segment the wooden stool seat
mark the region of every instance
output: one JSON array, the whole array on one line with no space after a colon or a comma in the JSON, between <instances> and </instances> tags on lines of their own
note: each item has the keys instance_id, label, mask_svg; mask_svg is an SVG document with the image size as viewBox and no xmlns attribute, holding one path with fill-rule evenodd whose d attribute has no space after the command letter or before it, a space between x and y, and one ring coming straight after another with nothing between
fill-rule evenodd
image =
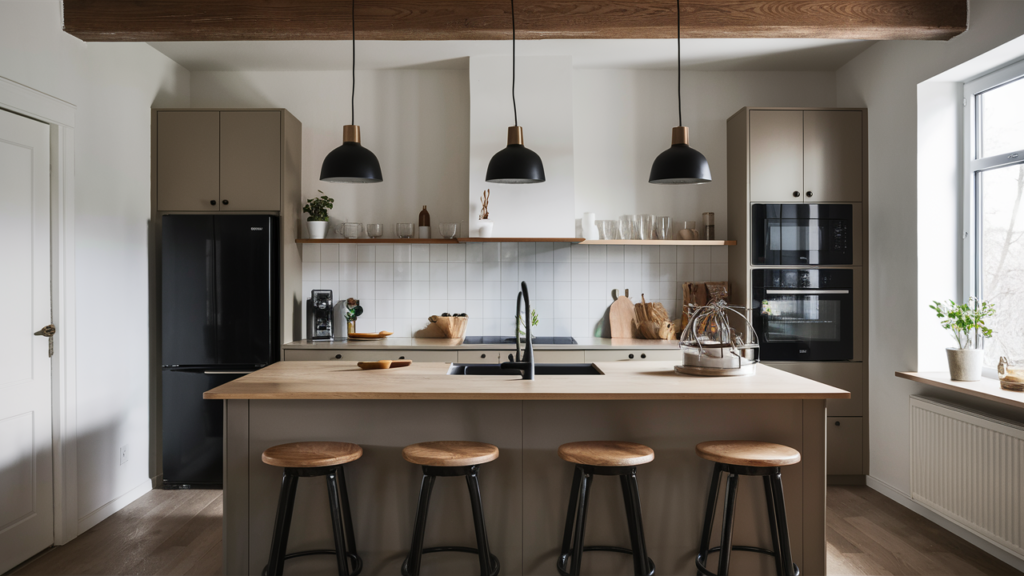
<instances>
[{"instance_id":1,"label":"wooden stool seat","mask_svg":"<svg viewBox=\"0 0 1024 576\"><path fill-rule=\"evenodd\" d=\"M640 444L628 442L608 441L584 441L564 444L560 446L558 452L560 457L567 462L589 466L610 467L621 467L642 465L654 461L654 451L650 447Z\"/></svg>"},{"instance_id":2,"label":"wooden stool seat","mask_svg":"<svg viewBox=\"0 0 1024 576\"><path fill-rule=\"evenodd\" d=\"M484 443L464 441L438 441L419 443L408 446L403 449L403 456L406 461L423 466L442 467L461 467L479 465L496 460L499 455L499 450L496 446Z\"/></svg>"},{"instance_id":3,"label":"wooden stool seat","mask_svg":"<svg viewBox=\"0 0 1024 576\"><path fill-rule=\"evenodd\" d=\"M262 462L272 466L286 468L314 468L336 466L354 461L362 457L362 448L356 444L340 442L318 441L314 442L298 442L273 446L262 453Z\"/></svg>"},{"instance_id":4,"label":"wooden stool seat","mask_svg":"<svg viewBox=\"0 0 1024 576\"><path fill-rule=\"evenodd\" d=\"M759 467L779 467L797 464L801 459L800 452L788 446L772 443L748 441L713 441L701 443L696 446L696 452L701 458L714 462L736 466Z\"/></svg>"}]
</instances>

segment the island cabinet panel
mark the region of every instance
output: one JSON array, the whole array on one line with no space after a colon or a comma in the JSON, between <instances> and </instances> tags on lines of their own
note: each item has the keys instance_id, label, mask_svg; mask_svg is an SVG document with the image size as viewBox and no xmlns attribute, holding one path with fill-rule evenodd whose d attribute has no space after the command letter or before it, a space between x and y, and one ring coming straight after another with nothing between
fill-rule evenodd
<instances>
[{"instance_id":1,"label":"island cabinet panel","mask_svg":"<svg viewBox=\"0 0 1024 576\"><path fill-rule=\"evenodd\" d=\"M156 179L158 206L159 211L209 211L218 209L220 196L220 167L219 163L220 135L220 113L216 111L159 111L156 116Z\"/></svg>"},{"instance_id":2,"label":"island cabinet panel","mask_svg":"<svg viewBox=\"0 0 1024 576\"><path fill-rule=\"evenodd\" d=\"M804 187L804 136L803 111L755 110L750 112L749 125L750 189L750 200L754 202L802 202Z\"/></svg>"},{"instance_id":3,"label":"island cabinet panel","mask_svg":"<svg viewBox=\"0 0 1024 576\"><path fill-rule=\"evenodd\" d=\"M515 354L515 348L504 350L458 350L458 363L464 363L490 364L508 361L508 354ZM534 354L535 362L540 363L581 363L585 362L584 350L535 350Z\"/></svg>"},{"instance_id":4,"label":"island cabinet panel","mask_svg":"<svg viewBox=\"0 0 1024 576\"><path fill-rule=\"evenodd\" d=\"M857 417L830 417L828 418L827 433L827 474L832 475L864 475L863 456L863 418Z\"/></svg>"},{"instance_id":5,"label":"island cabinet panel","mask_svg":"<svg viewBox=\"0 0 1024 576\"><path fill-rule=\"evenodd\" d=\"M284 361L352 361L361 362L383 360L411 360L415 362L455 362L457 358L457 351L428 351L395 349L373 350L348 350L344 349L326 350L302 350L286 349L284 353Z\"/></svg>"},{"instance_id":6,"label":"island cabinet panel","mask_svg":"<svg viewBox=\"0 0 1024 576\"><path fill-rule=\"evenodd\" d=\"M863 363L857 362L770 362L772 367L825 384L846 390L852 394L849 399L828 399L827 406L829 416L842 417L864 416L863 377Z\"/></svg>"},{"instance_id":7,"label":"island cabinet panel","mask_svg":"<svg viewBox=\"0 0 1024 576\"><path fill-rule=\"evenodd\" d=\"M806 202L861 202L863 194L863 113L859 111L809 111L804 111L804 194Z\"/></svg>"},{"instance_id":8,"label":"island cabinet panel","mask_svg":"<svg viewBox=\"0 0 1024 576\"><path fill-rule=\"evenodd\" d=\"M281 111L225 111L220 113L220 199L222 211L278 211L281 207Z\"/></svg>"},{"instance_id":9,"label":"island cabinet panel","mask_svg":"<svg viewBox=\"0 0 1024 576\"><path fill-rule=\"evenodd\" d=\"M636 350L622 349L620 350L586 350L585 355L587 362L607 362L630 361L678 361L681 363L683 353L679 350Z\"/></svg>"}]
</instances>

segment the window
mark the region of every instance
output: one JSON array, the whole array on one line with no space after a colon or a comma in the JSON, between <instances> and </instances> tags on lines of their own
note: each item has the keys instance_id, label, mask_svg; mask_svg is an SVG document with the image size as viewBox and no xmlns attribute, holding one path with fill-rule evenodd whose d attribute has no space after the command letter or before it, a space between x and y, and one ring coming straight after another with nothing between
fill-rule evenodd
<instances>
[{"instance_id":1,"label":"window","mask_svg":"<svg viewBox=\"0 0 1024 576\"><path fill-rule=\"evenodd\" d=\"M1024 61L987 75L965 85L967 160L964 213L968 240L965 253L965 293L993 303L998 312L990 324L996 334L984 342L986 366L994 367L1002 355L1018 363L1024 362Z\"/></svg>"}]
</instances>

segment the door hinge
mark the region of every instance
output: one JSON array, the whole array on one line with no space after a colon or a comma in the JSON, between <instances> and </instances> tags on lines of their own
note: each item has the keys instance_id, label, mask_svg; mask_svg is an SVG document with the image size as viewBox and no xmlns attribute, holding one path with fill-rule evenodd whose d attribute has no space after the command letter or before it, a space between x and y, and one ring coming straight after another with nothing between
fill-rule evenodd
<instances>
[{"instance_id":1,"label":"door hinge","mask_svg":"<svg viewBox=\"0 0 1024 576\"><path fill-rule=\"evenodd\" d=\"M56 331L55 327L52 323L43 328L33 334L39 336L43 336L48 338L48 357L53 357L53 337Z\"/></svg>"}]
</instances>

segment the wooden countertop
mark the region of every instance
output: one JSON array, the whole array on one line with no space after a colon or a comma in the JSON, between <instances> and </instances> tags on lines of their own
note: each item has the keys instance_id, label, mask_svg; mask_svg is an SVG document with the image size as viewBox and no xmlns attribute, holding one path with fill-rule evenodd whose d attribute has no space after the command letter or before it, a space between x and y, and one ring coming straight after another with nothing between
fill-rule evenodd
<instances>
[{"instance_id":1,"label":"wooden countertop","mask_svg":"<svg viewBox=\"0 0 1024 576\"><path fill-rule=\"evenodd\" d=\"M1024 407L1024 392L1018 392L1002 389L998 379L984 378L977 382L952 381L949 372L896 372L895 376L936 387L955 391L1019 408Z\"/></svg>"},{"instance_id":2,"label":"wooden countertop","mask_svg":"<svg viewBox=\"0 0 1024 576\"><path fill-rule=\"evenodd\" d=\"M514 350L515 343L493 344L464 344L462 339L430 338L403 338L389 337L381 340L365 341L350 341L346 339L323 341L300 340L283 345L284 350L343 350L348 349L370 350L383 349L452 350ZM603 350L626 349L651 350L679 350L679 340L652 340L629 338L616 339L606 338L577 338L577 344L554 344L534 345L535 350Z\"/></svg>"},{"instance_id":3,"label":"wooden countertop","mask_svg":"<svg viewBox=\"0 0 1024 576\"><path fill-rule=\"evenodd\" d=\"M415 363L410 367L386 370L361 370L352 362L289 362L277 363L206 392L204 399L389 399L486 400L640 400L663 399L843 399L851 397L849 392L760 364L755 376L711 378L679 375L674 372L675 362L621 362L595 363L603 375L575 376L538 376L532 382L509 376L483 376L447 375L449 363Z\"/></svg>"}]
</instances>

